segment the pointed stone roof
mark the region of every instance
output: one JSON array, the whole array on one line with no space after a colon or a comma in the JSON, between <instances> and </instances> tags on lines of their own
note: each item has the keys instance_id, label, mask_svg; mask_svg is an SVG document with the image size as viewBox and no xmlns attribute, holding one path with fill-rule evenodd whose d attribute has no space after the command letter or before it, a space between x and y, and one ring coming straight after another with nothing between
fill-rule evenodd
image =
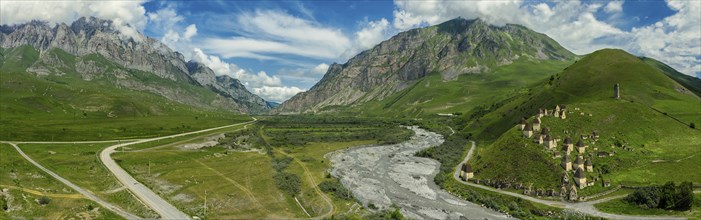
<instances>
[{"instance_id":1,"label":"pointed stone roof","mask_svg":"<svg viewBox=\"0 0 701 220\"><path fill-rule=\"evenodd\" d=\"M541 120L540 119L536 117L537 118L535 118L533 123L536 124L540 124L541 122Z\"/></svg>"},{"instance_id":2,"label":"pointed stone roof","mask_svg":"<svg viewBox=\"0 0 701 220\"><path fill-rule=\"evenodd\" d=\"M588 166L592 166L593 164L589 158L587 158L585 162L585 165Z\"/></svg>"},{"instance_id":3,"label":"pointed stone roof","mask_svg":"<svg viewBox=\"0 0 701 220\"><path fill-rule=\"evenodd\" d=\"M548 142L552 140L552 139L550 135L546 135L544 139L544 141L547 141Z\"/></svg>"},{"instance_id":4,"label":"pointed stone roof","mask_svg":"<svg viewBox=\"0 0 701 220\"><path fill-rule=\"evenodd\" d=\"M577 156L576 161L575 159L575 164L584 164L584 160L582 156Z\"/></svg>"},{"instance_id":5,"label":"pointed stone roof","mask_svg":"<svg viewBox=\"0 0 701 220\"><path fill-rule=\"evenodd\" d=\"M564 143L565 144L572 144L572 139L570 137L566 137L568 138L565 138Z\"/></svg>"},{"instance_id":6,"label":"pointed stone roof","mask_svg":"<svg viewBox=\"0 0 701 220\"><path fill-rule=\"evenodd\" d=\"M567 145L562 145L562 146L561 150L566 151L569 149Z\"/></svg>"},{"instance_id":7,"label":"pointed stone roof","mask_svg":"<svg viewBox=\"0 0 701 220\"><path fill-rule=\"evenodd\" d=\"M566 163L570 162L568 157L567 156L563 156L562 161L562 163Z\"/></svg>"},{"instance_id":8,"label":"pointed stone roof","mask_svg":"<svg viewBox=\"0 0 701 220\"><path fill-rule=\"evenodd\" d=\"M577 168L577 171L576 169L574 176L577 178L581 178L579 179L586 178L585 173L585 171L581 168Z\"/></svg>"},{"instance_id":9,"label":"pointed stone roof","mask_svg":"<svg viewBox=\"0 0 701 220\"><path fill-rule=\"evenodd\" d=\"M526 123L524 129L522 130L527 131L532 131L532 125L530 123Z\"/></svg>"},{"instance_id":10,"label":"pointed stone roof","mask_svg":"<svg viewBox=\"0 0 701 220\"><path fill-rule=\"evenodd\" d=\"M462 165L461 170L465 172L472 172L472 170L471 165L465 163L463 164Z\"/></svg>"},{"instance_id":11,"label":"pointed stone roof","mask_svg":"<svg viewBox=\"0 0 701 220\"><path fill-rule=\"evenodd\" d=\"M549 134L550 130L548 127L545 127L544 129L543 127L541 133L545 135Z\"/></svg>"},{"instance_id":12,"label":"pointed stone roof","mask_svg":"<svg viewBox=\"0 0 701 220\"><path fill-rule=\"evenodd\" d=\"M525 118L522 118L519 123L520 124L527 124L527 122Z\"/></svg>"},{"instance_id":13,"label":"pointed stone roof","mask_svg":"<svg viewBox=\"0 0 701 220\"><path fill-rule=\"evenodd\" d=\"M584 142L580 139L576 144L577 147L585 147L585 146Z\"/></svg>"}]
</instances>

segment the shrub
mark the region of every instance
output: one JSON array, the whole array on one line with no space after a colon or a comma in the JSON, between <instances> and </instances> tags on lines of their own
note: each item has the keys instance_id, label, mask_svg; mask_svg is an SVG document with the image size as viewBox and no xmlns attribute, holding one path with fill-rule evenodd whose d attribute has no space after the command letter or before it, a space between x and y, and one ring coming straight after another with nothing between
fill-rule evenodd
<instances>
[{"instance_id":1,"label":"shrub","mask_svg":"<svg viewBox=\"0 0 701 220\"><path fill-rule=\"evenodd\" d=\"M45 196L43 196L38 199L38 203L41 205L46 205L50 203L51 199Z\"/></svg>"},{"instance_id":2,"label":"shrub","mask_svg":"<svg viewBox=\"0 0 701 220\"><path fill-rule=\"evenodd\" d=\"M693 129L697 128L696 127L695 123L691 122L693 123L690 123L689 127Z\"/></svg>"},{"instance_id":3,"label":"shrub","mask_svg":"<svg viewBox=\"0 0 701 220\"><path fill-rule=\"evenodd\" d=\"M644 187L637 189L631 194L624 198L626 202L638 205L645 208L657 208L669 210L689 210L693 203L693 187L691 182L682 182L679 186L675 186L674 182L671 181L662 186L656 186Z\"/></svg>"},{"instance_id":4,"label":"shrub","mask_svg":"<svg viewBox=\"0 0 701 220\"><path fill-rule=\"evenodd\" d=\"M279 189L293 196L298 195L301 190L300 188L301 182L300 178L295 174L283 172L277 172L273 177L276 185Z\"/></svg>"},{"instance_id":5,"label":"shrub","mask_svg":"<svg viewBox=\"0 0 701 220\"><path fill-rule=\"evenodd\" d=\"M338 180L334 179L333 180L329 180L321 182L318 186L323 192L330 193L339 198L346 200L350 200L354 197L352 197L352 192L343 186Z\"/></svg>"}]
</instances>

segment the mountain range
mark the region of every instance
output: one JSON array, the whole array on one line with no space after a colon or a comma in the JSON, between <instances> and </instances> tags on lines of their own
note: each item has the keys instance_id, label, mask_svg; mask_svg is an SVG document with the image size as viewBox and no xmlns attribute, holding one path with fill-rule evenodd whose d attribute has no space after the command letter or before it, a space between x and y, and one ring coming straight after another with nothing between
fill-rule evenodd
<instances>
[{"instance_id":1,"label":"mountain range","mask_svg":"<svg viewBox=\"0 0 701 220\"><path fill-rule=\"evenodd\" d=\"M57 75L77 72L83 80L90 81L100 79L110 81L112 85L127 89L154 93L174 102L205 109L217 109L236 112L253 113L265 111L271 108L266 101L247 90L239 80L223 75L218 77L209 67L195 61L186 61L183 55L172 50L157 40L138 33L134 36L127 36L112 26L112 21L91 17L83 17L68 25L63 23L52 26L45 22L35 21L20 25L0 26L0 47L5 48L31 47L39 52L37 59L24 69L18 69L38 76ZM193 87L204 87L211 91L211 94L207 94ZM99 56L102 62L87 59L92 56ZM137 71L145 74L146 78L133 75ZM144 80L153 76L159 80ZM67 56L72 62L65 60Z\"/></svg>"}]
</instances>

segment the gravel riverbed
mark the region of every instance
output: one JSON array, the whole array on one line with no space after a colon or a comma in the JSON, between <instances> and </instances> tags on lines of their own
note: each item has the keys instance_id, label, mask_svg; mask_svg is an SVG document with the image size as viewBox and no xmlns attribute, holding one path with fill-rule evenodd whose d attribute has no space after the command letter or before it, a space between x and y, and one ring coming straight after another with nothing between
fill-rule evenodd
<instances>
[{"instance_id":1,"label":"gravel riverbed","mask_svg":"<svg viewBox=\"0 0 701 220\"><path fill-rule=\"evenodd\" d=\"M398 144L360 147L337 151L327 155L333 164L332 175L340 179L343 185L351 190L354 196L366 207L370 204L382 209L387 208L394 204L400 207L403 214L410 219L502 219L507 217L503 214L460 199L441 189L434 183L433 179L438 172L440 163L429 158L415 157L414 154L419 151L430 147L440 145L444 141L442 135L415 127L406 127L416 133L407 141Z\"/></svg>"}]
</instances>

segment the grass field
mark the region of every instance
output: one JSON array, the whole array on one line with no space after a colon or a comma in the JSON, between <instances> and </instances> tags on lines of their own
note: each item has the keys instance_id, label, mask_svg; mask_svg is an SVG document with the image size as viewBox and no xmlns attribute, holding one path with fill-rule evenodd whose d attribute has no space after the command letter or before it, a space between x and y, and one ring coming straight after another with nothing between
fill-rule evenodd
<instances>
[{"instance_id":1,"label":"grass field","mask_svg":"<svg viewBox=\"0 0 701 220\"><path fill-rule=\"evenodd\" d=\"M84 219L88 218L97 219L120 219L121 217L103 208L91 201L44 173L20 156L11 145L4 144L0 144L0 189L8 189L7 194L0 196L2 200L0 203L7 206L8 209L0 212L0 219L35 219L39 218L54 219ZM50 201L48 205L39 205L36 201L43 196L49 197Z\"/></svg>"},{"instance_id":2,"label":"grass field","mask_svg":"<svg viewBox=\"0 0 701 220\"><path fill-rule=\"evenodd\" d=\"M605 212L619 214L645 216L653 216L657 215L664 216L673 216L684 217L689 219L696 220L701 219L701 194L696 193L694 196L694 202L691 210L687 211L672 211L660 209L650 209L642 208L636 205L630 204L626 202L622 199L617 199L602 203L597 204L593 205L598 209Z\"/></svg>"},{"instance_id":3,"label":"grass field","mask_svg":"<svg viewBox=\"0 0 701 220\"><path fill-rule=\"evenodd\" d=\"M172 139L130 147L124 152L114 154L113 158L137 179L157 192L187 214L201 216L208 218L305 218L308 212L310 216L323 216L356 214L364 215L369 213L353 200L337 198L330 194L319 191L317 185L324 181L331 180L326 174L330 165L323 156L329 152L353 146L385 142L393 142L411 134L402 129L388 128L390 122L365 122L339 118L261 117L260 121L243 130L233 128L207 134ZM240 152L226 147L222 141L220 146L193 150L184 150L181 146L188 143L200 143L219 133L227 133L243 136L253 136L247 139L253 149L261 149L261 151ZM278 171L296 175L300 180L300 192L294 196L278 188L273 177ZM290 157L289 163L280 171L276 170L274 160ZM382 130L403 132L380 135L372 134ZM204 209L205 191L207 191L207 213ZM329 213L330 207L326 199L330 200L333 206L333 212ZM292 142L285 142L285 138L297 140Z\"/></svg>"},{"instance_id":4,"label":"grass field","mask_svg":"<svg viewBox=\"0 0 701 220\"><path fill-rule=\"evenodd\" d=\"M22 150L33 159L48 169L79 186L85 188L104 200L120 207L126 211L138 216L156 218L158 215L142 204L138 199L125 189L122 186L102 164L98 157L99 153L105 148L116 143L102 143L100 144L23 144L19 145Z\"/></svg>"},{"instance_id":5,"label":"grass field","mask_svg":"<svg viewBox=\"0 0 701 220\"><path fill-rule=\"evenodd\" d=\"M340 142L310 143L300 148L285 149L281 148L276 149L275 155L281 157L291 157L295 161L286 170L301 177L302 181L301 193L298 198L308 212L313 216L318 216L330 212L328 204L316 189L319 184L324 181L330 181L333 179L327 174L332 165L323 156L334 151L351 147L377 143L373 140L362 140L364 141ZM345 213L364 214L358 209L362 206L352 200L346 200L339 198L327 193L324 194L332 201L333 209L332 215L337 215Z\"/></svg>"}]
</instances>

